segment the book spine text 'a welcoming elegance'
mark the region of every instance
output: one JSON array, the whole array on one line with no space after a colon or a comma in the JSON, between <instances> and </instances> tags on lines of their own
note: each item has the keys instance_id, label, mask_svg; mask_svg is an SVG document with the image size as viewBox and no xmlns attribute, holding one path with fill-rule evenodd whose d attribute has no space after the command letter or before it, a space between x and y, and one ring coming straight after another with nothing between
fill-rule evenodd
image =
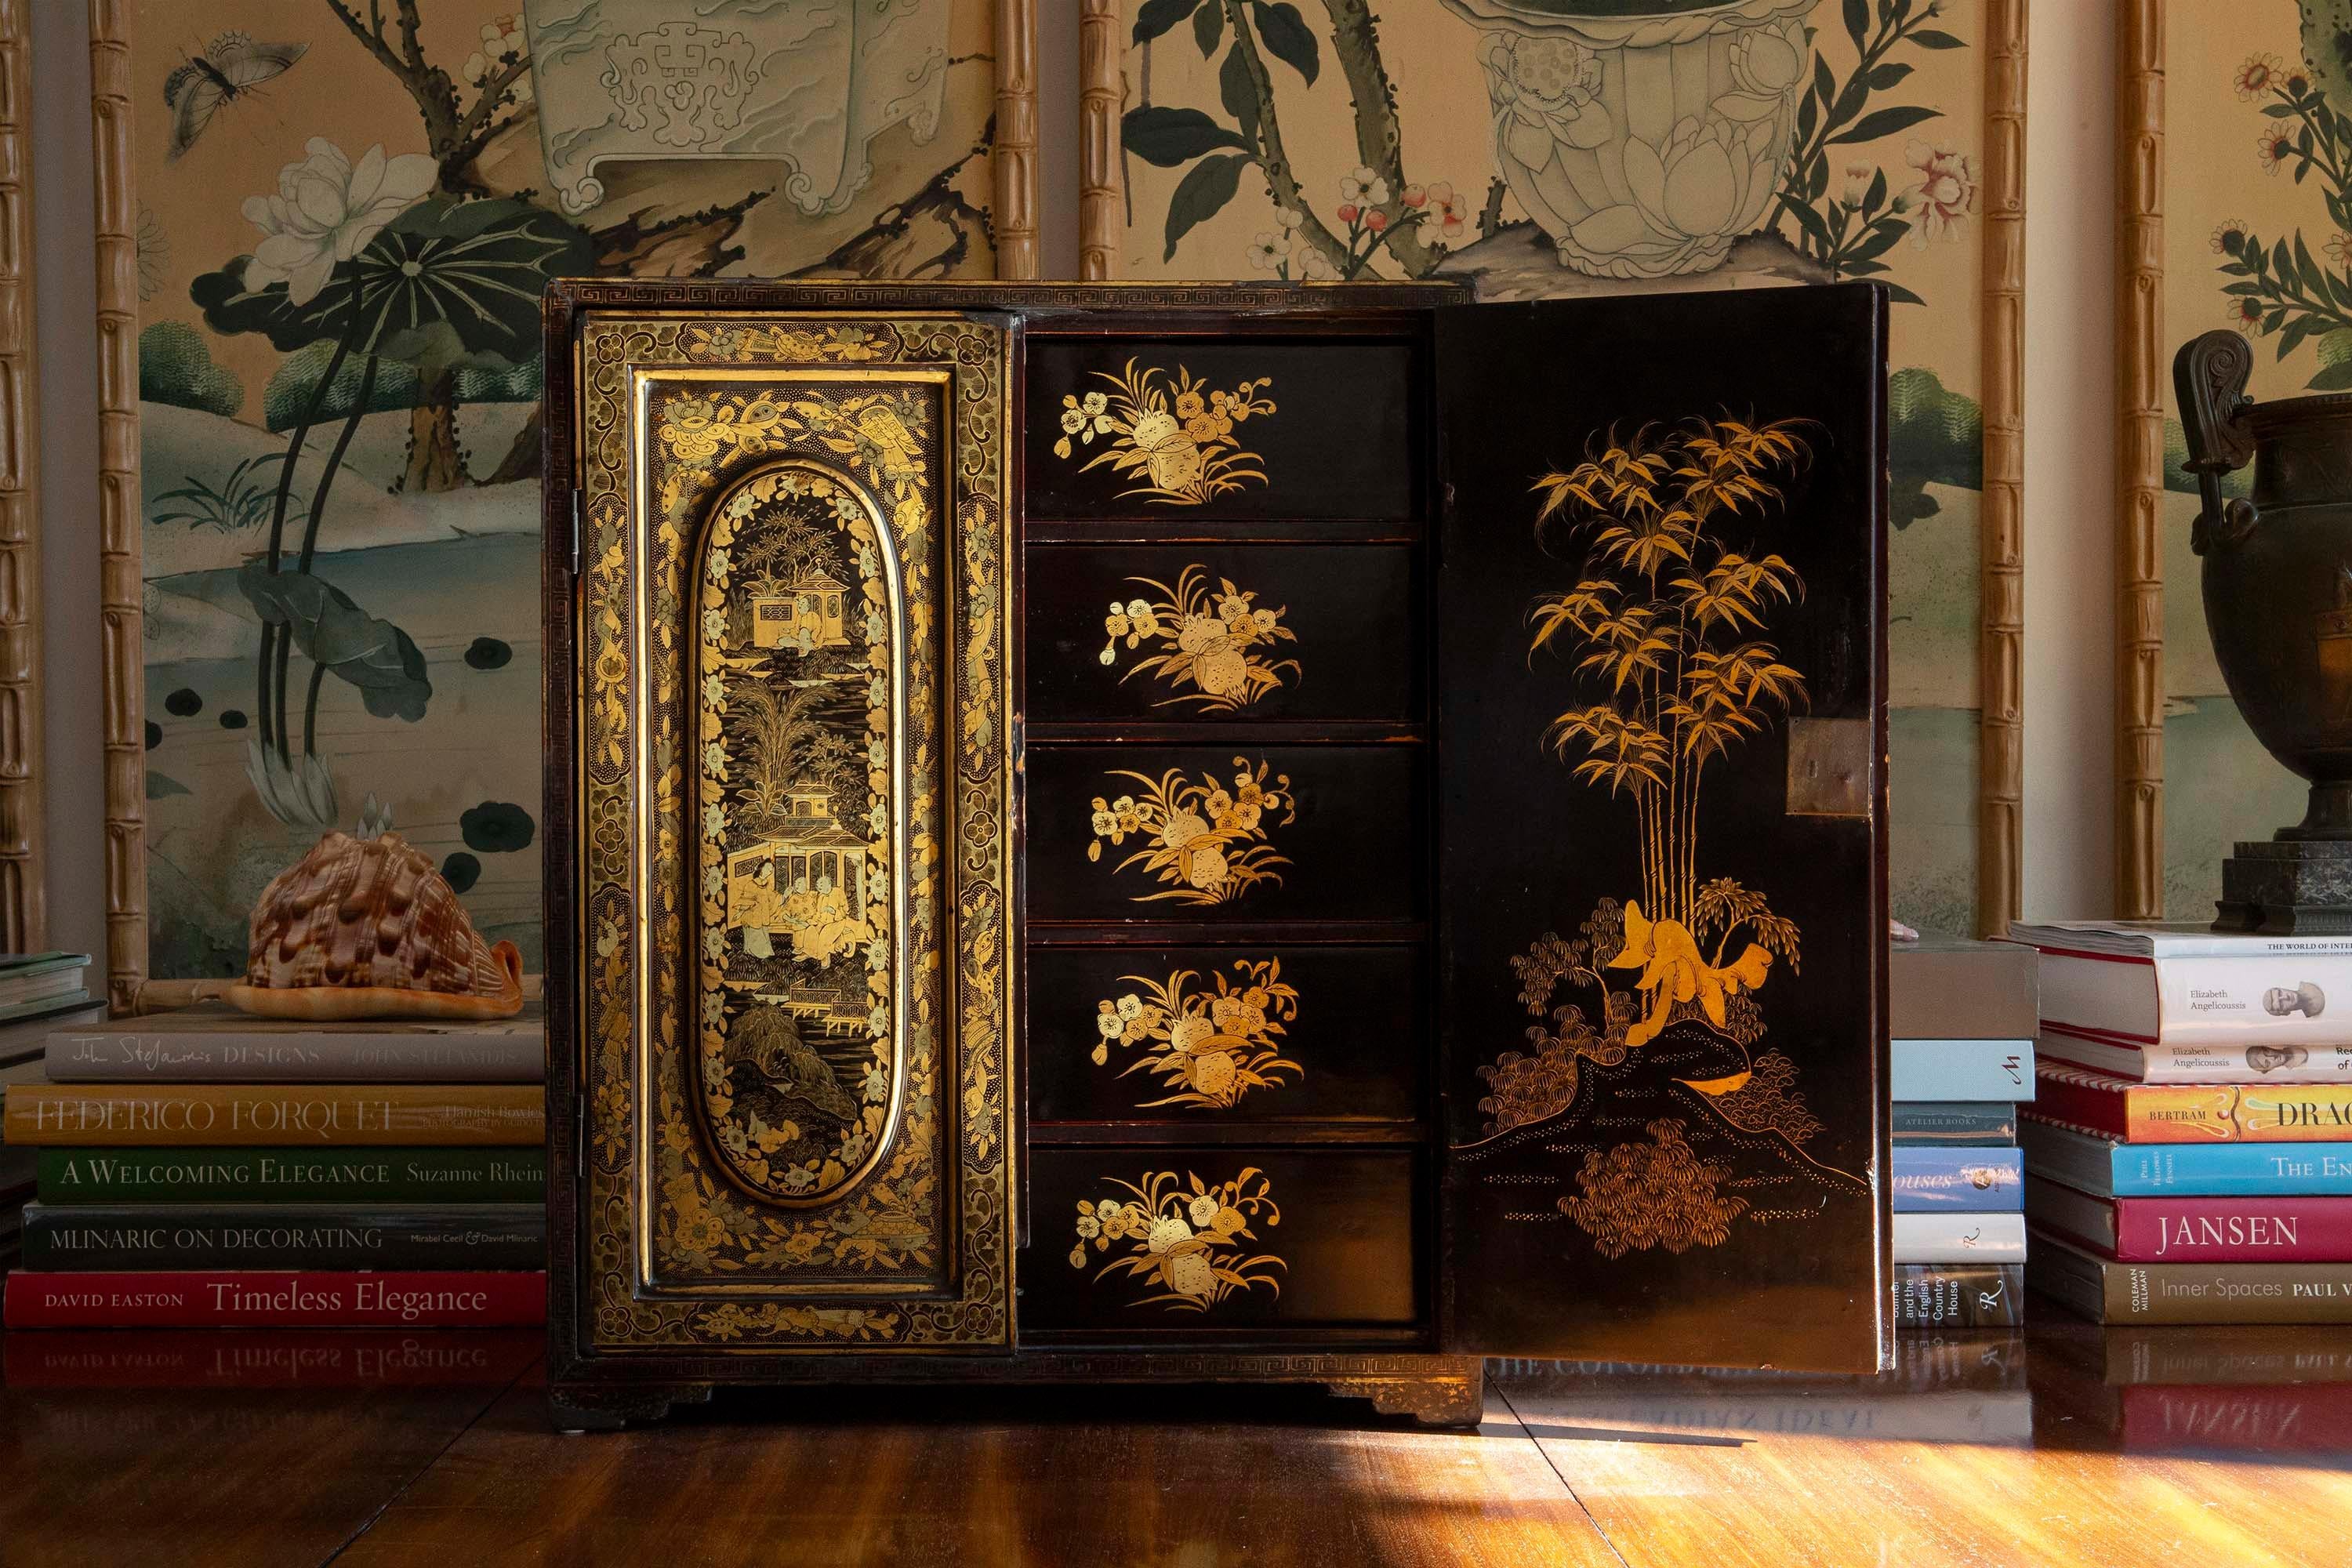
<instances>
[{"instance_id":1,"label":"book spine text 'a welcoming elegance'","mask_svg":"<svg viewBox=\"0 0 2352 1568\"><path fill-rule=\"evenodd\" d=\"M0 1303L0 1319L11 1330L58 1327L351 1327L392 1328L532 1326L545 1322L546 1277L543 1271L405 1273L184 1271L132 1274L19 1272L9 1274Z\"/></svg>"},{"instance_id":2,"label":"book spine text 'a welcoming elegance'","mask_svg":"<svg viewBox=\"0 0 2352 1568\"><path fill-rule=\"evenodd\" d=\"M539 1203L544 1194L544 1149L488 1145L450 1148L368 1147L347 1151L312 1147L162 1149L67 1146L38 1149L38 1199L54 1207L114 1204L279 1203Z\"/></svg>"},{"instance_id":3,"label":"book spine text 'a welcoming elegance'","mask_svg":"<svg viewBox=\"0 0 2352 1568\"><path fill-rule=\"evenodd\" d=\"M531 1145L544 1141L544 1092L539 1085L388 1085L297 1086L186 1084L109 1087L39 1083L8 1085L0 1131L7 1142L79 1145L247 1145L260 1142L385 1145Z\"/></svg>"},{"instance_id":4,"label":"book spine text 'a welcoming elegance'","mask_svg":"<svg viewBox=\"0 0 2352 1568\"><path fill-rule=\"evenodd\" d=\"M22 1267L41 1272L226 1268L446 1270L543 1268L546 1261L545 1209L531 1205L491 1205L402 1208L373 1205L258 1205L203 1206L146 1205L55 1209L35 1203L23 1209Z\"/></svg>"}]
</instances>

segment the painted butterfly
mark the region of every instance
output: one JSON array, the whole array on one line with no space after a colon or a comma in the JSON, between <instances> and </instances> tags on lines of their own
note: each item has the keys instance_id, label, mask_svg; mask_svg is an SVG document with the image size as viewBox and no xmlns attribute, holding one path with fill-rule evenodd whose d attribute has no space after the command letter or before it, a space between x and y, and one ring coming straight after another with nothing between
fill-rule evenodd
<instances>
[{"instance_id":1,"label":"painted butterfly","mask_svg":"<svg viewBox=\"0 0 2352 1568\"><path fill-rule=\"evenodd\" d=\"M213 38L201 54L188 59L170 72L164 86L164 100L173 111L173 128L167 161L175 161L190 148L220 107L287 70L308 51L308 43L261 43L240 32L225 32Z\"/></svg>"}]
</instances>

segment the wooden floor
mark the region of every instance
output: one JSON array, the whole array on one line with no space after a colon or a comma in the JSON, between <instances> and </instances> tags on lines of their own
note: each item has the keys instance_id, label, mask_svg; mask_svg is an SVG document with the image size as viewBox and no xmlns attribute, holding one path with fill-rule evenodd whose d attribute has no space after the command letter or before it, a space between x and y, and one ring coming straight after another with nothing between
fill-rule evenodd
<instances>
[{"instance_id":1,"label":"wooden floor","mask_svg":"<svg viewBox=\"0 0 2352 1568\"><path fill-rule=\"evenodd\" d=\"M548 1430L537 1386L537 1336L34 1335L0 1340L0 1561L11 1565L272 1565L691 1564L1283 1564L1806 1565L2349 1564L2352 1551L2352 1334L2318 1330L2100 1331L2053 1316L2023 1338L1907 1340L1906 1371L1873 1384L1643 1374L1497 1363L1486 1425L1475 1435L1432 1432L1300 1390L836 1391L792 1407L780 1396L728 1398L627 1434L562 1437Z\"/></svg>"}]
</instances>

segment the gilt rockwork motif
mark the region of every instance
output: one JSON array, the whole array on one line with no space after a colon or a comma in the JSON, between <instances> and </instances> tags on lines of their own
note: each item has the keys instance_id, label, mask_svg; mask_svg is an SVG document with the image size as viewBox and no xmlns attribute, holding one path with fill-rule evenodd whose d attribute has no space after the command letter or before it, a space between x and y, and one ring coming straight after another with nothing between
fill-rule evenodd
<instances>
[{"instance_id":1,"label":"gilt rockwork motif","mask_svg":"<svg viewBox=\"0 0 2352 1568\"><path fill-rule=\"evenodd\" d=\"M1529 616L1529 660L1552 651L1568 662L1576 694L1544 736L1580 785L1631 805L1641 887L1623 900L1603 896L1570 939L1549 932L1514 960L1530 1050L1507 1052L1479 1070L1488 1140L1551 1121L1576 1101L1581 1076L1647 1058L1679 1092L1672 1103L1685 1114L1648 1118L1643 1137L1587 1149L1574 1191L1556 1205L1610 1258L1651 1247L1675 1252L1727 1242L1736 1221L1779 1217L1734 1192L1736 1172L1694 1152L1687 1135L1700 1116L1741 1133L1777 1135L1795 1162L1822 1124L1806 1107L1791 1058L1768 1047L1763 994L1778 968L1800 969L1800 928L1772 910L1765 892L1709 870L1703 851L1702 786L1709 768L1777 725L1806 698L1805 678L1766 635L1775 612L1802 597L1804 583L1786 558L1737 536L1781 516L1787 485L1811 462L1801 421L1745 423L1724 417L1606 435L1575 468L1540 475L1532 488L1543 500L1537 525L1584 551L1579 582L1538 599Z\"/></svg>"},{"instance_id":2,"label":"gilt rockwork motif","mask_svg":"<svg viewBox=\"0 0 2352 1568\"><path fill-rule=\"evenodd\" d=\"M584 333L581 865L591 1163L587 1175L591 1339L617 1346L770 1341L916 1345L1005 1342L1010 1239L1002 1070L1005 781L998 742L1006 715L1003 512L992 468L941 460L966 435L940 426L950 383L976 430L1001 417L1003 341L992 329L950 319L848 321L593 321ZM955 947L941 949L937 864L951 824L959 856ZM630 407L646 366L711 367L656 390L632 463ZM852 1306L773 1299L845 1279L908 1290ZM936 692L940 637L958 650L959 680L945 703ZM904 615L873 623L869 583L887 600L894 561ZM646 853L685 858L691 878L637 865L640 823ZM644 1296L645 1269L688 1287L681 1299ZM877 706L877 649L904 691ZM646 516L633 529L627 487L638 462ZM940 1006L955 1007L955 1054L942 1053ZM683 763L647 771L640 799L633 758ZM668 403L684 405L674 437L660 431ZM904 881L904 902L858 896ZM688 1019L660 997L698 997ZM739 1279L749 1300L712 1295Z\"/></svg>"},{"instance_id":3,"label":"gilt rockwork motif","mask_svg":"<svg viewBox=\"0 0 2352 1568\"><path fill-rule=\"evenodd\" d=\"M1280 868L1292 864L1268 841L1267 826L1286 825L1296 817L1288 774L1276 774L1268 788L1269 764L1261 760L1253 770L1246 758L1236 756L1231 788L1212 774L1191 780L1180 770L1169 769L1157 779L1130 770L1113 770L1109 777L1134 780L1140 794L1093 798L1088 860L1100 861L1104 841L1121 847L1131 835L1144 843L1116 864L1118 873L1136 867L1161 885L1161 891L1133 894L1133 901L1211 906L1234 901L1260 882L1281 883Z\"/></svg>"},{"instance_id":4,"label":"gilt rockwork motif","mask_svg":"<svg viewBox=\"0 0 2352 1568\"><path fill-rule=\"evenodd\" d=\"M1286 606L1259 606L1255 594L1221 576L1213 589L1205 568L1196 563L1185 565L1172 587L1151 578L1131 577L1126 580L1155 591L1159 597L1113 600L1104 623L1108 640L1098 657L1103 666L1116 665L1122 641L1129 651L1148 644L1154 649L1121 675L1121 683L1139 675L1157 677L1173 691L1154 706L1193 705L1202 711L1234 711L1250 704L1300 673L1297 660L1269 658L1271 645L1296 641L1296 633L1280 624Z\"/></svg>"},{"instance_id":5,"label":"gilt rockwork motif","mask_svg":"<svg viewBox=\"0 0 2352 1568\"><path fill-rule=\"evenodd\" d=\"M1251 1251L1259 1243L1252 1223L1273 1227L1280 1223L1280 1211L1271 1195L1271 1182L1259 1168L1247 1167L1231 1181L1211 1185L1194 1173L1147 1172L1139 1184L1106 1177L1107 1184L1128 1195L1078 1201L1070 1264L1079 1269L1089 1265L1089 1245L1097 1255L1112 1254L1093 1277L1098 1282L1116 1278L1132 1279L1150 1293L1130 1300L1131 1307L1160 1306L1170 1311L1207 1312L1236 1293L1265 1288L1271 1297L1280 1295L1280 1277L1272 1271L1288 1268L1279 1256Z\"/></svg>"},{"instance_id":6,"label":"gilt rockwork motif","mask_svg":"<svg viewBox=\"0 0 2352 1568\"><path fill-rule=\"evenodd\" d=\"M1064 395L1055 456L1066 460L1102 437L1105 448L1080 466L1080 473L1108 465L1118 477L1138 481L1120 495L1143 497L1156 505L1197 505L1267 479L1259 454L1241 447L1235 429L1249 419L1274 415L1277 405L1264 394L1272 378L1245 379L1231 391L1209 387L1181 365L1171 374L1130 358L1118 373L1095 372L1111 389Z\"/></svg>"},{"instance_id":7,"label":"gilt rockwork motif","mask_svg":"<svg viewBox=\"0 0 2352 1568\"><path fill-rule=\"evenodd\" d=\"M1113 1047L1138 1049L1118 1076L1146 1072L1170 1092L1160 1098L1137 1101L1137 1109L1176 1107L1229 1110L1252 1089L1278 1088L1304 1073L1300 1064L1283 1056L1285 1027L1297 1016L1297 988L1280 979L1279 959L1234 961L1234 976L1213 973L1213 991L1202 984L1195 971L1177 971L1161 982L1143 975L1121 975L1139 989L1097 1002L1098 1041L1090 1058L1098 1068L1110 1065Z\"/></svg>"}]
</instances>

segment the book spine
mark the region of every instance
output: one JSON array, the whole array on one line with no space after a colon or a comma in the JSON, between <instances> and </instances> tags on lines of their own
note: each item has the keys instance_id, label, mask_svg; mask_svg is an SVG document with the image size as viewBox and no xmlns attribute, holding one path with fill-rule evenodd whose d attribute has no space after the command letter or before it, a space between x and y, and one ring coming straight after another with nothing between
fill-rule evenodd
<instances>
[{"instance_id":1,"label":"book spine","mask_svg":"<svg viewBox=\"0 0 2352 1568\"><path fill-rule=\"evenodd\" d=\"M2237 1039L2233 1042L2170 1039L2151 1042L2052 1024L2041 1037L2041 1047L2049 1057L2105 1069L2105 1051L2117 1054L2118 1069L2146 1084L2221 1086L2247 1084L2352 1085L2352 1045L2319 1046L2286 1041Z\"/></svg>"},{"instance_id":2,"label":"book spine","mask_svg":"<svg viewBox=\"0 0 2352 1568\"><path fill-rule=\"evenodd\" d=\"M2114 1324L2193 1325L2287 1323L2352 1324L2352 1263L2273 1264L2127 1263L2096 1258L2045 1240L2046 1233L2038 1233L2026 1262L2028 1284L2063 1300L2098 1321Z\"/></svg>"},{"instance_id":3,"label":"book spine","mask_svg":"<svg viewBox=\"0 0 2352 1568\"><path fill-rule=\"evenodd\" d=\"M1895 1268L1892 1292L1896 1328L1971 1328L2011 1326L2023 1322L2023 1280L2021 1264L1979 1266L1902 1265Z\"/></svg>"},{"instance_id":4,"label":"book spine","mask_svg":"<svg viewBox=\"0 0 2352 1568\"><path fill-rule=\"evenodd\" d=\"M0 1131L12 1143L103 1146L249 1145L265 1142L363 1145L530 1145L544 1142L544 1093L538 1085L375 1085L372 1086L163 1085L88 1087L37 1083L8 1085Z\"/></svg>"},{"instance_id":5,"label":"book spine","mask_svg":"<svg viewBox=\"0 0 2352 1568\"><path fill-rule=\"evenodd\" d=\"M2119 1142L2110 1152L2112 1195L2121 1197L2185 1194L2210 1196L2323 1196L2352 1194L2352 1143L2295 1144L2137 1145Z\"/></svg>"},{"instance_id":6,"label":"book spine","mask_svg":"<svg viewBox=\"0 0 2352 1568\"><path fill-rule=\"evenodd\" d=\"M1891 1043L1891 1099L1896 1101L1940 1100L2011 1102L2032 1099L2034 1092L2033 1046L2031 1040L1895 1039Z\"/></svg>"},{"instance_id":7,"label":"book spine","mask_svg":"<svg viewBox=\"0 0 2352 1568\"><path fill-rule=\"evenodd\" d=\"M2015 1142L2016 1122L2013 1105L1990 1102L1897 1102L1892 1106L1891 1134L1896 1147L1982 1147L2010 1145Z\"/></svg>"},{"instance_id":8,"label":"book spine","mask_svg":"<svg viewBox=\"0 0 2352 1568\"><path fill-rule=\"evenodd\" d=\"M2165 957L2156 961L2159 1040L2174 1047L2207 1046L2244 1064L2248 1045L2305 1047L2313 1059L2328 1058L2341 1074L2352 1074L2352 1038L2347 1037L2342 1011L2352 999L2352 954L2305 953Z\"/></svg>"},{"instance_id":9,"label":"book spine","mask_svg":"<svg viewBox=\"0 0 2352 1568\"><path fill-rule=\"evenodd\" d=\"M114 1204L271 1203L540 1203L544 1194L545 1158L543 1148L371 1148L354 1154L299 1148L206 1148L203 1150L49 1147L24 1152L37 1153L39 1200L57 1207Z\"/></svg>"},{"instance_id":10,"label":"book spine","mask_svg":"<svg viewBox=\"0 0 2352 1568\"><path fill-rule=\"evenodd\" d=\"M170 1328L333 1327L389 1328L538 1326L545 1322L546 1277L542 1271L425 1273L358 1273L236 1270L159 1272L140 1274L14 1272L0 1293L0 1319L8 1329L146 1327Z\"/></svg>"},{"instance_id":11,"label":"book spine","mask_svg":"<svg viewBox=\"0 0 2352 1568\"><path fill-rule=\"evenodd\" d=\"M182 1205L131 1205L51 1210L37 1203L24 1208L22 1267L37 1271L114 1272L255 1268L431 1271L545 1268L545 1210L523 1205L409 1209L334 1205L234 1205L194 1209Z\"/></svg>"},{"instance_id":12,"label":"book spine","mask_svg":"<svg viewBox=\"0 0 2352 1568\"><path fill-rule=\"evenodd\" d=\"M47 1077L55 1083L149 1082L326 1083L333 1082L536 1083L543 1077L544 1037L538 1029L475 1034L429 1033L170 1033L110 1029L61 1031L51 1035L43 1052Z\"/></svg>"},{"instance_id":13,"label":"book spine","mask_svg":"<svg viewBox=\"0 0 2352 1568\"><path fill-rule=\"evenodd\" d=\"M2021 1214L1941 1213L1897 1213L1891 1219L1894 1264L2010 1263L2022 1261L2025 1256L2025 1233Z\"/></svg>"},{"instance_id":14,"label":"book spine","mask_svg":"<svg viewBox=\"0 0 2352 1568\"><path fill-rule=\"evenodd\" d=\"M2018 1150L1905 1147L1893 1150L1891 1186L1894 1211L2011 1212L2022 1210L2022 1153Z\"/></svg>"},{"instance_id":15,"label":"book spine","mask_svg":"<svg viewBox=\"0 0 2352 1568\"><path fill-rule=\"evenodd\" d=\"M79 1388L241 1389L504 1386L537 1357L544 1340L529 1330L406 1331L342 1329L284 1330L265 1335L233 1330L162 1330L132 1335L98 1329L0 1337L0 1374L10 1387Z\"/></svg>"},{"instance_id":16,"label":"book spine","mask_svg":"<svg viewBox=\"0 0 2352 1568\"><path fill-rule=\"evenodd\" d=\"M2291 1142L2352 1141L2352 1085L2245 1085L2086 1084L2063 1072L2041 1077L2037 1109L2055 1118L2115 1134L2133 1143Z\"/></svg>"},{"instance_id":17,"label":"book spine","mask_svg":"<svg viewBox=\"0 0 2352 1568\"><path fill-rule=\"evenodd\" d=\"M2116 1258L2126 1262L2352 1262L2352 1208L2334 1198L2230 1198L2196 1196L2121 1199L2116 1205Z\"/></svg>"}]
</instances>

